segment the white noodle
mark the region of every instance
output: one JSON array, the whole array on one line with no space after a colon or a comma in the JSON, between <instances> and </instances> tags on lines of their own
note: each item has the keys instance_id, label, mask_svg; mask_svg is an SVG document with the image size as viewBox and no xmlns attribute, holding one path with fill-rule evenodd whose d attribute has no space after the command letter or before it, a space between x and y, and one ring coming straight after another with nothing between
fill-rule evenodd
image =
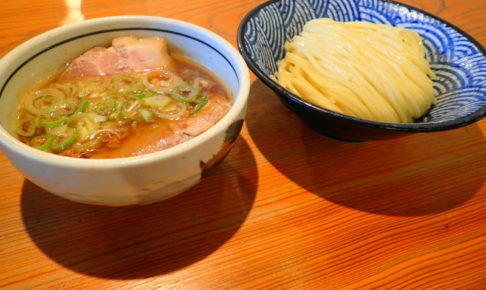
<instances>
[{"instance_id":1,"label":"white noodle","mask_svg":"<svg viewBox=\"0 0 486 290\"><path fill-rule=\"evenodd\" d=\"M432 79L433 74L425 57L425 49L417 32L408 29L364 22L336 22L330 19L314 19L306 24L302 33L286 44L286 56L279 64L275 79L288 90L317 105L333 111L365 119L386 122L412 122L423 115L435 102Z\"/></svg>"}]
</instances>

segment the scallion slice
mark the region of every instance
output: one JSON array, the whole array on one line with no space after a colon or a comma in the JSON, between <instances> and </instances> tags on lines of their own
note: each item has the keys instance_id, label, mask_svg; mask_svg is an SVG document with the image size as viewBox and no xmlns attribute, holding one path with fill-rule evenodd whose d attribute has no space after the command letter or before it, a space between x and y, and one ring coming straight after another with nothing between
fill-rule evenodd
<instances>
[{"instance_id":1,"label":"scallion slice","mask_svg":"<svg viewBox=\"0 0 486 290\"><path fill-rule=\"evenodd\" d=\"M69 119L69 118L62 116L60 117L50 117L40 118L39 121L39 125L45 127L56 127L65 124Z\"/></svg>"},{"instance_id":2,"label":"scallion slice","mask_svg":"<svg viewBox=\"0 0 486 290\"><path fill-rule=\"evenodd\" d=\"M155 117L154 113L150 110L146 108L142 108L138 110L138 113L143 120L143 121L148 123L153 122L154 122L155 118Z\"/></svg>"},{"instance_id":3,"label":"scallion slice","mask_svg":"<svg viewBox=\"0 0 486 290\"><path fill-rule=\"evenodd\" d=\"M207 93L203 93L205 94L198 100L198 104L194 110L190 113L192 115L198 113L203 108L207 105L208 101L208 95Z\"/></svg>"},{"instance_id":4,"label":"scallion slice","mask_svg":"<svg viewBox=\"0 0 486 290\"><path fill-rule=\"evenodd\" d=\"M57 116L62 116L69 115L75 112L78 106L72 101L67 100L63 100L55 103L49 107L49 109L42 113L52 117Z\"/></svg>"},{"instance_id":5,"label":"scallion slice","mask_svg":"<svg viewBox=\"0 0 486 290\"><path fill-rule=\"evenodd\" d=\"M36 123L35 119L31 117L27 117L16 121L15 124L15 129L16 133L22 136L28 137L33 136L36 130Z\"/></svg>"},{"instance_id":6,"label":"scallion slice","mask_svg":"<svg viewBox=\"0 0 486 290\"><path fill-rule=\"evenodd\" d=\"M144 87L142 80L126 74L120 74L122 75L117 75L112 78L111 82L111 86L114 91L121 93L138 93L142 91Z\"/></svg>"},{"instance_id":7,"label":"scallion slice","mask_svg":"<svg viewBox=\"0 0 486 290\"><path fill-rule=\"evenodd\" d=\"M164 119L172 120L176 120L180 118L181 116L185 114L187 108L185 103L175 101L171 101L170 103L165 106L161 107L152 107L153 112L157 115L157 117Z\"/></svg>"},{"instance_id":8,"label":"scallion slice","mask_svg":"<svg viewBox=\"0 0 486 290\"><path fill-rule=\"evenodd\" d=\"M184 83L183 83L174 88L171 92L172 97L173 97L177 100L182 102L186 102L190 103L195 101L195 100L199 95L199 89L188 84Z\"/></svg>"},{"instance_id":9,"label":"scallion slice","mask_svg":"<svg viewBox=\"0 0 486 290\"><path fill-rule=\"evenodd\" d=\"M153 71L144 75L143 79L143 83L147 89L159 94L164 94L168 93L175 87L182 83L182 79L174 73L166 71Z\"/></svg>"},{"instance_id":10,"label":"scallion slice","mask_svg":"<svg viewBox=\"0 0 486 290\"><path fill-rule=\"evenodd\" d=\"M65 95L61 90L54 88L48 88L46 89L39 90L27 96L24 101L25 109L30 113L34 115L39 115L45 112L51 106L55 103L63 99Z\"/></svg>"},{"instance_id":11,"label":"scallion slice","mask_svg":"<svg viewBox=\"0 0 486 290\"><path fill-rule=\"evenodd\" d=\"M32 138L30 142L31 146L32 146L40 150L44 151L48 150L51 146L54 140L54 136L46 134L44 134L42 135L36 136Z\"/></svg>"},{"instance_id":12,"label":"scallion slice","mask_svg":"<svg viewBox=\"0 0 486 290\"><path fill-rule=\"evenodd\" d=\"M166 106L171 100L171 98L167 96L161 95L157 95L143 99L143 103L146 105L160 108Z\"/></svg>"},{"instance_id":13,"label":"scallion slice","mask_svg":"<svg viewBox=\"0 0 486 290\"><path fill-rule=\"evenodd\" d=\"M138 109L140 107L141 103L140 101L129 101L127 102L123 102L120 107L120 113L119 115L122 120L135 120Z\"/></svg>"},{"instance_id":14,"label":"scallion slice","mask_svg":"<svg viewBox=\"0 0 486 290\"><path fill-rule=\"evenodd\" d=\"M66 149L74 143L77 137L77 132L75 128L68 127L63 125L63 129L59 128L61 130L57 130L53 132L50 133L54 135L54 139L52 143L51 148L53 152L58 153Z\"/></svg>"},{"instance_id":15,"label":"scallion slice","mask_svg":"<svg viewBox=\"0 0 486 290\"><path fill-rule=\"evenodd\" d=\"M78 97L82 98L87 97L93 94L98 94L105 91L107 89L105 88L104 88L101 82L95 81L91 81L84 83L81 90L80 91L79 90Z\"/></svg>"},{"instance_id":16,"label":"scallion slice","mask_svg":"<svg viewBox=\"0 0 486 290\"><path fill-rule=\"evenodd\" d=\"M77 113L81 112L85 112L88 108L90 103L87 99L81 99L81 103L80 104L76 110L75 112Z\"/></svg>"},{"instance_id":17,"label":"scallion slice","mask_svg":"<svg viewBox=\"0 0 486 290\"><path fill-rule=\"evenodd\" d=\"M129 96L129 98L137 100L143 99L149 96L149 94L145 92L146 93L140 93L132 95Z\"/></svg>"},{"instance_id":18,"label":"scallion slice","mask_svg":"<svg viewBox=\"0 0 486 290\"><path fill-rule=\"evenodd\" d=\"M99 104L98 105L95 110L96 113L105 116L107 116L111 114L116 110L117 106L117 101L112 97L108 97L105 99Z\"/></svg>"}]
</instances>

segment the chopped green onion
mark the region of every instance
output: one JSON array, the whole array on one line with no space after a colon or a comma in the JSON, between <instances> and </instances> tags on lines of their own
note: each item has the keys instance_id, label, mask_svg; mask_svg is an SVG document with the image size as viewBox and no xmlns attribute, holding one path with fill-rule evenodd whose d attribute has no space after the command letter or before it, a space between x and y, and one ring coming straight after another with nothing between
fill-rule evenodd
<instances>
[{"instance_id":1,"label":"chopped green onion","mask_svg":"<svg viewBox=\"0 0 486 290\"><path fill-rule=\"evenodd\" d=\"M55 103L49 107L49 109L43 114L47 114L50 116L60 116L69 115L75 112L77 107L77 106L74 102L67 100L63 100L65 101L60 101Z\"/></svg>"},{"instance_id":2,"label":"chopped green onion","mask_svg":"<svg viewBox=\"0 0 486 290\"><path fill-rule=\"evenodd\" d=\"M146 93L141 93L133 95L130 96L131 100L132 99L138 100L143 99L151 95L149 94L145 92Z\"/></svg>"},{"instance_id":3,"label":"chopped green onion","mask_svg":"<svg viewBox=\"0 0 486 290\"><path fill-rule=\"evenodd\" d=\"M176 99L179 101L184 102L194 102L194 101L199 95L199 89L185 83L183 83L176 87L171 91L171 95Z\"/></svg>"},{"instance_id":4,"label":"chopped green onion","mask_svg":"<svg viewBox=\"0 0 486 290\"><path fill-rule=\"evenodd\" d=\"M58 153L64 150L70 146L74 143L77 137L77 130L74 128L69 127L65 126L62 126L62 128L58 127L56 127L60 129L55 131L50 132L54 135L54 140L52 144L51 148L53 152Z\"/></svg>"},{"instance_id":5,"label":"chopped green onion","mask_svg":"<svg viewBox=\"0 0 486 290\"><path fill-rule=\"evenodd\" d=\"M168 104L171 100L171 98L167 96L160 95L156 95L151 97L143 99L143 103L146 105L156 107L163 107Z\"/></svg>"},{"instance_id":6,"label":"chopped green onion","mask_svg":"<svg viewBox=\"0 0 486 290\"><path fill-rule=\"evenodd\" d=\"M99 104L98 105L95 110L96 113L105 116L107 116L111 114L116 110L117 106L117 101L112 97L108 97Z\"/></svg>"},{"instance_id":7,"label":"chopped green onion","mask_svg":"<svg viewBox=\"0 0 486 290\"><path fill-rule=\"evenodd\" d=\"M151 91L161 94L169 93L174 87L182 83L182 79L174 73L166 71L153 71L144 75L143 80L142 80L145 87Z\"/></svg>"},{"instance_id":8,"label":"chopped green onion","mask_svg":"<svg viewBox=\"0 0 486 290\"><path fill-rule=\"evenodd\" d=\"M205 94L198 100L199 104L196 106L195 110L190 113L191 115L194 114L198 113L201 109L207 105L208 101L208 95L207 93L203 93Z\"/></svg>"},{"instance_id":9,"label":"chopped green onion","mask_svg":"<svg viewBox=\"0 0 486 290\"><path fill-rule=\"evenodd\" d=\"M83 112L87 111L86 110L89 106L90 102L86 99L81 99L81 103L78 108L77 107L76 113Z\"/></svg>"},{"instance_id":10,"label":"chopped green onion","mask_svg":"<svg viewBox=\"0 0 486 290\"><path fill-rule=\"evenodd\" d=\"M113 77L111 81L111 85L112 89L120 93L135 92L141 92L144 86L141 79L139 79L129 75L121 74L123 75L117 75Z\"/></svg>"},{"instance_id":11,"label":"chopped green onion","mask_svg":"<svg viewBox=\"0 0 486 290\"><path fill-rule=\"evenodd\" d=\"M47 110L51 106L58 101L62 100L66 96L61 90L54 88L46 88L48 89L43 89L35 92L29 95L24 101L25 109L30 113L34 115L39 115Z\"/></svg>"},{"instance_id":12,"label":"chopped green onion","mask_svg":"<svg viewBox=\"0 0 486 290\"><path fill-rule=\"evenodd\" d=\"M44 151L48 150L51 146L54 140L54 136L46 134L42 135L41 135L33 137L31 141L31 145L36 148L40 150Z\"/></svg>"},{"instance_id":13,"label":"chopped green onion","mask_svg":"<svg viewBox=\"0 0 486 290\"><path fill-rule=\"evenodd\" d=\"M122 102L121 106L120 107L120 115L119 115L122 120L128 120L132 119L126 114L126 108L127 104L126 102Z\"/></svg>"},{"instance_id":14,"label":"chopped green onion","mask_svg":"<svg viewBox=\"0 0 486 290\"><path fill-rule=\"evenodd\" d=\"M66 117L54 118L56 117L50 117L46 118L39 118L39 125L45 127L56 127L65 124L69 119Z\"/></svg>"},{"instance_id":15,"label":"chopped green onion","mask_svg":"<svg viewBox=\"0 0 486 290\"><path fill-rule=\"evenodd\" d=\"M151 107L153 111L159 118L171 120L175 120L179 119L182 115L184 115L187 109L187 107L186 103L174 101L171 101L171 102L163 107Z\"/></svg>"},{"instance_id":16,"label":"chopped green onion","mask_svg":"<svg viewBox=\"0 0 486 290\"><path fill-rule=\"evenodd\" d=\"M76 127L78 136L78 141L83 142L93 133L100 128L100 123L106 121L106 117L98 115L94 113L79 113L71 116L70 120L68 124L71 127Z\"/></svg>"},{"instance_id":17,"label":"chopped green onion","mask_svg":"<svg viewBox=\"0 0 486 290\"><path fill-rule=\"evenodd\" d=\"M36 120L31 117L27 117L29 118L24 118L16 121L15 125L15 129L16 133L22 136L28 137L33 136L36 130Z\"/></svg>"},{"instance_id":18,"label":"chopped green onion","mask_svg":"<svg viewBox=\"0 0 486 290\"><path fill-rule=\"evenodd\" d=\"M142 117L143 121L148 122L153 122L155 120L155 116L153 112L151 110L144 108L142 108L138 110L138 114Z\"/></svg>"},{"instance_id":19,"label":"chopped green onion","mask_svg":"<svg viewBox=\"0 0 486 290\"><path fill-rule=\"evenodd\" d=\"M99 115L93 113L89 113L92 117L93 120L98 123L102 123L107 121L107 118L105 116Z\"/></svg>"},{"instance_id":20,"label":"chopped green onion","mask_svg":"<svg viewBox=\"0 0 486 290\"><path fill-rule=\"evenodd\" d=\"M87 83L84 83L82 88L78 95L78 97L83 98L88 96L94 93L100 93L106 90L101 82L93 81L91 81Z\"/></svg>"},{"instance_id":21,"label":"chopped green onion","mask_svg":"<svg viewBox=\"0 0 486 290\"><path fill-rule=\"evenodd\" d=\"M137 113L137 109L138 109L140 105L140 101L130 101L126 102L123 102L120 108L120 113L119 115L122 120L134 120Z\"/></svg>"},{"instance_id":22,"label":"chopped green onion","mask_svg":"<svg viewBox=\"0 0 486 290\"><path fill-rule=\"evenodd\" d=\"M66 125L61 125L56 127L50 128L47 130L50 135L62 135L67 130L68 126Z\"/></svg>"}]
</instances>

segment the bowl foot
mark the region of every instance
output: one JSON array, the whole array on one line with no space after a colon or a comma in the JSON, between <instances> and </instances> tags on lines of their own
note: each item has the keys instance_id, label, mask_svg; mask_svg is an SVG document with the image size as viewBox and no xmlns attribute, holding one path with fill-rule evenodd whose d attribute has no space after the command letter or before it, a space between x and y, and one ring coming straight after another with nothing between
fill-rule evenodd
<instances>
[{"instance_id":1,"label":"bowl foot","mask_svg":"<svg viewBox=\"0 0 486 290\"><path fill-rule=\"evenodd\" d=\"M352 143L361 143L366 141L357 140L353 140L340 137L334 135L329 133L328 132L316 127L309 124L308 124L310 128L317 132L318 133L325 136L338 141Z\"/></svg>"}]
</instances>

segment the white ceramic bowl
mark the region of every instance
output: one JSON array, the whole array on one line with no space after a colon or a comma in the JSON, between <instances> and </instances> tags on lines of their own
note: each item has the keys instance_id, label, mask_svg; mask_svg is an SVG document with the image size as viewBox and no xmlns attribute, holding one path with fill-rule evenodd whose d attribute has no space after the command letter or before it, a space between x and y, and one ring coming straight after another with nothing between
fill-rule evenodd
<instances>
[{"instance_id":1,"label":"white ceramic bowl","mask_svg":"<svg viewBox=\"0 0 486 290\"><path fill-rule=\"evenodd\" d=\"M241 129L245 115L250 82L248 70L245 63L235 48L221 37L205 29L189 23L159 17L137 16L118 16L94 19L57 28L42 34L20 45L0 60L0 147L15 167L34 183L48 191L65 198L84 203L113 206L120 206L149 203L164 200L188 189L200 181L203 171L222 159L231 148ZM91 47L110 44L113 38L125 35L134 35L141 36L159 35L168 39L171 44L184 52L186 56L200 63L218 76L227 87L233 98L233 105L229 112L216 124L204 133L184 143L163 151L135 157L100 160L92 159L81 159L59 156L41 151L30 147L17 140L12 134L13 115L20 96L65 64Z\"/></svg>"}]
</instances>

